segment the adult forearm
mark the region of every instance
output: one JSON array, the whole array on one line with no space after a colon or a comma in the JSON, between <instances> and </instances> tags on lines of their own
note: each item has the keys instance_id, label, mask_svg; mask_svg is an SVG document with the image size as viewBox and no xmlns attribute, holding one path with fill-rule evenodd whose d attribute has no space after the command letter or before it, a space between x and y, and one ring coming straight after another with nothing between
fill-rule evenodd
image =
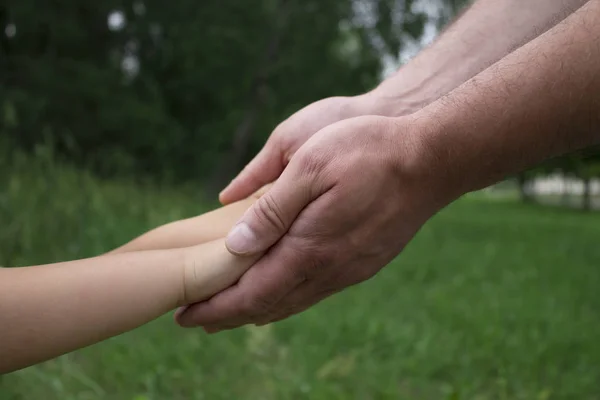
<instances>
[{"instance_id":1,"label":"adult forearm","mask_svg":"<svg viewBox=\"0 0 600 400\"><path fill-rule=\"evenodd\" d=\"M427 161L440 166L437 172L446 176L449 187L459 194L481 188L547 159L596 144L600 142L600 51L600 0L592 0L549 31L512 53L461 86L447 96L416 114L418 124L424 127L425 132L420 139L431 156Z\"/></svg>"},{"instance_id":2,"label":"adult forearm","mask_svg":"<svg viewBox=\"0 0 600 400\"><path fill-rule=\"evenodd\" d=\"M371 104L376 114L392 116L404 115L416 111L440 98L517 48L551 28L584 4L587 0L478 0L432 44L394 74L383 82L367 96L371 99L365 104Z\"/></svg>"}]
</instances>

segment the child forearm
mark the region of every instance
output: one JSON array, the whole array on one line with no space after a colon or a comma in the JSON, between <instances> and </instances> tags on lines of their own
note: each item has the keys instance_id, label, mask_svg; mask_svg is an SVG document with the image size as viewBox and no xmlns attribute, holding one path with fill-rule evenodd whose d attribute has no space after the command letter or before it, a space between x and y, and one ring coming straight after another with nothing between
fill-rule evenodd
<instances>
[{"instance_id":1,"label":"child forearm","mask_svg":"<svg viewBox=\"0 0 600 400\"><path fill-rule=\"evenodd\" d=\"M0 269L0 373L4 373L46 360L70 351L99 341L134 328L166 312L177 305L181 298L182 278L181 254L176 251L162 251L158 252L134 253L30 267Z\"/></svg>"},{"instance_id":2,"label":"child forearm","mask_svg":"<svg viewBox=\"0 0 600 400\"><path fill-rule=\"evenodd\" d=\"M111 254L142 250L161 249L179 248L191 246L225 237L235 223L266 189L265 187L248 198L217 209L198 216L166 224L145 233L122 246L108 253Z\"/></svg>"},{"instance_id":3,"label":"child forearm","mask_svg":"<svg viewBox=\"0 0 600 400\"><path fill-rule=\"evenodd\" d=\"M159 250L109 255L83 260L40 266L0 269L0 374L25 367L95 343L135 328L150 321L179 306L203 300L234 283L257 258L233 257L225 247L222 239L186 249Z\"/></svg>"},{"instance_id":4,"label":"child forearm","mask_svg":"<svg viewBox=\"0 0 600 400\"><path fill-rule=\"evenodd\" d=\"M17 268L0 268L0 374L16 370L98 342L140 326L177 307L203 300L235 283L259 257L235 257L226 249L223 238L234 223L256 199L258 194L250 198L196 217L162 226L105 255L87 259L46 265Z\"/></svg>"}]
</instances>

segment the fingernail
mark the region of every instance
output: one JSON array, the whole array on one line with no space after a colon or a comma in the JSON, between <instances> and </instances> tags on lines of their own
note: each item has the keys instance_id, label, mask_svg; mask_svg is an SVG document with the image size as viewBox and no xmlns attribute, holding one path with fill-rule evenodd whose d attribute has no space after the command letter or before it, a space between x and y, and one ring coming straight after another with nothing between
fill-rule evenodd
<instances>
[{"instance_id":1,"label":"fingernail","mask_svg":"<svg viewBox=\"0 0 600 400\"><path fill-rule=\"evenodd\" d=\"M236 225L231 231L228 235L226 239L226 245L228 249L232 252L236 254L242 255L250 253L255 249L257 237L250 227L245 223L243 222Z\"/></svg>"},{"instance_id":2,"label":"fingernail","mask_svg":"<svg viewBox=\"0 0 600 400\"><path fill-rule=\"evenodd\" d=\"M176 313L175 319L178 324L178 325L184 328L190 328L194 326L193 322L191 318L187 312L186 314L184 309L183 311Z\"/></svg>"},{"instance_id":3,"label":"fingernail","mask_svg":"<svg viewBox=\"0 0 600 400\"><path fill-rule=\"evenodd\" d=\"M178 308L177 308L175 312L174 313L174 317L176 320L180 320L179 319L183 313L187 310L188 306L182 306Z\"/></svg>"}]
</instances>

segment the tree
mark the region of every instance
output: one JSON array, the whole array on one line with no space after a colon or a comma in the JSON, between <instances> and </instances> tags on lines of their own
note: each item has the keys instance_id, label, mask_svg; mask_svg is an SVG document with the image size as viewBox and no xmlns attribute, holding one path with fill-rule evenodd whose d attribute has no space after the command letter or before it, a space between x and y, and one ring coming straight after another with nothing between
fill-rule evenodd
<instances>
[{"instance_id":1,"label":"tree","mask_svg":"<svg viewBox=\"0 0 600 400\"><path fill-rule=\"evenodd\" d=\"M111 0L95 3L78 0L65 0L41 3L30 0L6 0L0 8L0 24L5 28L10 25L16 33L0 35L0 83L4 113L2 133L7 134L23 149L32 149L40 140L50 140L62 158L106 176L128 173L177 180L204 180L211 177L218 187L232 176L262 145L273 128L291 113L311 102L327 96L356 94L371 89L379 81L384 56L397 59L405 41L420 37L428 17L415 9L413 0L261 0L250 3L234 0L174 0L167 5L159 0Z\"/></svg>"}]
</instances>

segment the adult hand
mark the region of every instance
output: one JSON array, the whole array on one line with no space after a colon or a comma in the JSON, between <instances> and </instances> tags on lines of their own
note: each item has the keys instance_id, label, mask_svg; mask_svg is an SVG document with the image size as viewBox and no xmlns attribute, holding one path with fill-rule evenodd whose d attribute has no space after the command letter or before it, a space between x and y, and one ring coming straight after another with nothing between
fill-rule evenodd
<instances>
[{"instance_id":1,"label":"adult hand","mask_svg":"<svg viewBox=\"0 0 600 400\"><path fill-rule=\"evenodd\" d=\"M181 326L204 326L208 332L237 327L248 323L263 324L282 319L303 310L336 292L372 277L401 251L428 218L453 198L442 188L435 158L428 155L426 143L419 140L420 122L412 117L396 118L370 116L348 119L328 126L315 135L291 157L289 164L277 181L245 214L231 232L227 240L229 251L239 255L250 255L271 248L236 284L203 303L192 305L176 317Z\"/></svg>"},{"instance_id":2,"label":"adult hand","mask_svg":"<svg viewBox=\"0 0 600 400\"><path fill-rule=\"evenodd\" d=\"M417 110L416 103L402 102L397 99L384 96L375 90L362 95L349 97L330 97L311 104L300 110L278 125L271 135L263 148L255 157L220 194L220 202L225 205L244 199L265 184L273 182L282 172L298 149L317 132L329 125L350 118L366 115L405 115Z\"/></svg>"}]
</instances>

